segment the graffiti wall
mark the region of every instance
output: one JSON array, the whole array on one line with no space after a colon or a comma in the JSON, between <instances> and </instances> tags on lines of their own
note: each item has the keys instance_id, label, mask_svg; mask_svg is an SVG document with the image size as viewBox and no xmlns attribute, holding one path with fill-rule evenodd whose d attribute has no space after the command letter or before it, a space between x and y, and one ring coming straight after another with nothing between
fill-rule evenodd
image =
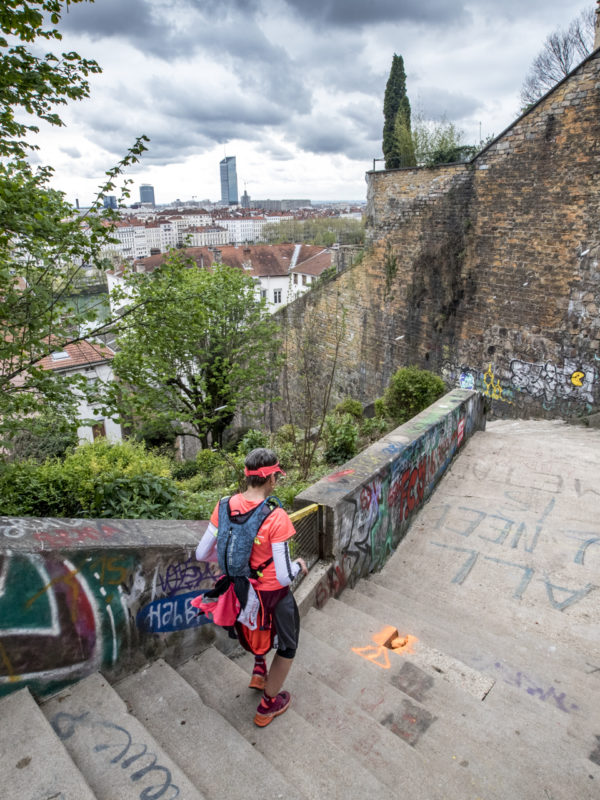
<instances>
[{"instance_id":1,"label":"graffiti wall","mask_svg":"<svg viewBox=\"0 0 600 800\"><path fill-rule=\"evenodd\" d=\"M115 678L151 657L183 658L199 649L213 637L190 604L192 598L214 585L214 566L194 560L194 549L206 523L191 523L114 520L37 520L21 518L0 518L0 696L27 685L37 695L49 694L99 669Z\"/></svg>"},{"instance_id":2,"label":"graffiti wall","mask_svg":"<svg viewBox=\"0 0 600 800\"><path fill-rule=\"evenodd\" d=\"M492 401L494 416L541 416L540 411L564 417L584 416L592 413L597 402L598 390L598 369L594 364L566 358L562 363L544 362L536 363L513 358L507 371L489 362L480 369L469 366L446 363L441 370L446 381L466 389L476 389ZM600 367L600 359L595 363Z\"/></svg>"},{"instance_id":3,"label":"graffiti wall","mask_svg":"<svg viewBox=\"0 0 600 800\"><path fill-rule=\"evenodd\" d=\"M361 577L381 568L402 539L415 514L429 496L455 455L472 433L485 427L484 399L481 394L466 390L455 390L362 453L337 472L326 477L297 497L299 503L317 502L329 509L328 518L332 534L327 543L333 563L316 590L316 605L321 607L330 596L338 596L346 585L352 585Z\"/></svg>"}]
</instances>

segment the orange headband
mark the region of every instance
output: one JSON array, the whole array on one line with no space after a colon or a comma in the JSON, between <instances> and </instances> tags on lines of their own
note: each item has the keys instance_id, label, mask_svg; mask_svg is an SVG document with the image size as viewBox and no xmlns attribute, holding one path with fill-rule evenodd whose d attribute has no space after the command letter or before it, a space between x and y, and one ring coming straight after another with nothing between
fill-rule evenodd
<instances>
[{"instance_id":1,"label":"orange headband","mask_svg":"<svg viewBox=\"0 0 600 800\"><path fill-rule=\"evenodd\" d=\"M280 467L279 462L274 465L270 466L262 467L256 470L250 470L245 466L245 476L257 476L263 478L265 478L275 473L281 473L284 477L286 474Z\"/></svg>"}]
</instances>

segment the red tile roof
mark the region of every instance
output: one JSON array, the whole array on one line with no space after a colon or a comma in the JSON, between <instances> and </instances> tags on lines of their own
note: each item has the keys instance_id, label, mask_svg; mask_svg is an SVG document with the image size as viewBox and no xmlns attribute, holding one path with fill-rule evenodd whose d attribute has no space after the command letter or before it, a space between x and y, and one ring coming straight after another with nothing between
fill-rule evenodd
<instances>
[{"instance_id":1,"label":"red tile roof","mask_svg":"<svg viewBox=\"0 0 600 800\"><path fill-rule=\"evenodd\" d=\"M269 277L284 276L288 274L296 246L292 244L275 245L221 246L214 248L203 247L181 249L181 253L190 257L201 267L208 267L217 260L230 266L243 269L245 264L251 264L250 274L256 277ZM332 253L320 246L302 244L293 271L319 276L323 270L331 265ZM136 260L135 267L141 271L151 272L159 266L166 257L165 253ZM215 255L215 249L220 255Z\"/></svg>"},{"instance_id":2,"label":"red tile roof","mask_svg":"<svg viewBox=\"0 0 600 800\"><path fill-rule=\"evenodd\" d=\"M92 343L87 341L81 341L76 343L67 345L63 350L56 353L67 353L67 357L59 358L53 358L53 355L48 356L41 360L40 364L44 369L51 370L58 370L71 369L82 366L90 366L107 362L113 359L115 354L113 350L106 346Z\"/></svg>"}]
</instances>

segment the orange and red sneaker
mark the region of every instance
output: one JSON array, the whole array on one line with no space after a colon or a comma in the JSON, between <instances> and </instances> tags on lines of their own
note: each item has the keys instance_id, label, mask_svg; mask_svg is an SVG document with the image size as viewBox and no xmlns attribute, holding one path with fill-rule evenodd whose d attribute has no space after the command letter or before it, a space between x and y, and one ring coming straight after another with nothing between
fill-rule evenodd
<instances>
[{"instance_id":1,"label":"orange and red sneaker","mask_svg":"<svg viewBox=\"0 0 600 800\"><path fill-rule=\"evenodd\" d=\"M282 691L275 697L271 698L265 692L253 720L258 727L265 727L271 722L273 718L285 712L290 705L291 697L288 692Z\"/></svg>"}]
</instances>

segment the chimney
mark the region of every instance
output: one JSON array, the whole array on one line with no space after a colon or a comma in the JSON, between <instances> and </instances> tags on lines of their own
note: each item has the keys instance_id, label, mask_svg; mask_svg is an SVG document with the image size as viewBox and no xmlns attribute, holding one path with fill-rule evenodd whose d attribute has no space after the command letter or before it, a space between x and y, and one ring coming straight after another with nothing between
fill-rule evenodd
<instances>
[{"instance_id":1,"label":"chimney","mask_svg":"<svg viewBox=\"0 0 600 800\"><path fill-rule=\"evenodd\" d=\"M597 6L595 14L595 31L594 50L600 48L600 0L597 0Z\"/></svg>"}]
</instances>

